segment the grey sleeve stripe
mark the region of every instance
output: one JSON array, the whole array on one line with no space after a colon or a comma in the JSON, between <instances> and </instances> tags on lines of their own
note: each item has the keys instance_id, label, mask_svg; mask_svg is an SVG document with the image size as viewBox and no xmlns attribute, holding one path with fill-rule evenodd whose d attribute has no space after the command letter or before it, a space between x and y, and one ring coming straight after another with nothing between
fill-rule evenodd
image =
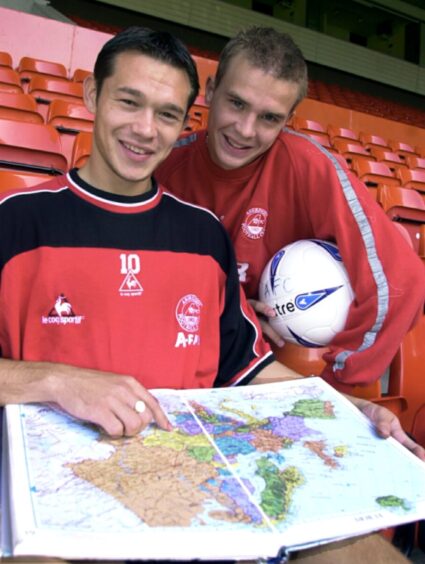
<instances>
[{"instance_id":1,"label":"grey sleeve stripe","mask_svg":"<svg viewBox=\"0 0 425 564\"><path fill-rule=\"evenodd\" d=\"M363 341L357 350L351 350L341 351L336 357L333 367L333 371L345 369L345 360L353 354L364 350L372 346L376 340L378 334L382 327L388 313L389 307L389 288L387 279L381 262L377 253L376 244L369 221L365 213L346 173L336 158L319 143L307 136L290 130L286 130L288 133L303 137L312 143L332 162L340 182L343 193L347 201L349 207L358 226L365 247L369 265L377 287L377 311L376 318L370 330L364 334Z\"/></svg>"}]
</instances>

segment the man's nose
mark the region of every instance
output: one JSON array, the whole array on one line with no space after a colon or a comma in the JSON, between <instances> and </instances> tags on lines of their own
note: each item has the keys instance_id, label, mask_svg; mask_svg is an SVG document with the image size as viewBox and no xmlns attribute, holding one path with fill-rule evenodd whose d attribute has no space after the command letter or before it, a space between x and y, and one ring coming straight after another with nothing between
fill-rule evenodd
<instances>
[{"instance_id":1,"label":"man's nose","mask_svg":"<svg viewBox=\"0 0 425 564\"><path fill-rule=\"evenodd\" d=\"M137 114L134 119L132 123L132 129L136 134L141 136L145 138L151 138L155 136L156 132L156 124L154 111L148 108L142 108Z\"/></svg>"},{"instance_id":2,"label":"man's nose","mask_svg":"<svg viewBox=\"0 0 425 564\"><path fill-rule=\"evenodd\" d=\"M252 114L246 114L241 116L236 125L236 128L239 134L245 138L252 138L255 134L255 130L256 116Z\"/></svg>"}]
</instances>

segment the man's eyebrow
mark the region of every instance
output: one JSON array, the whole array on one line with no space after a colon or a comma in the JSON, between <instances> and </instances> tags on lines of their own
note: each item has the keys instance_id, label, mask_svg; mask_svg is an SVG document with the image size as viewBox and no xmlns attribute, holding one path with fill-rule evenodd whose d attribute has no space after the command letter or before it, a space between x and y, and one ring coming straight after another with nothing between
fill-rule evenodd
<instances>
[{"instance_id":1,"label":"man's eyebrow","mask_svg":"<svg viewBox=\"0 0 425 564\"><path fill-rule=\"evenodd\" d=\"M137 89L125 86L117 88L117 92L121 93L128 94L137 98L142 99L145 97L143 93ZM170 103L163 105L162 107L163 110L167 110L172 111L182 116L186 115L186 111L182 108L176 104Z\"/></svg>"}]
</instances>

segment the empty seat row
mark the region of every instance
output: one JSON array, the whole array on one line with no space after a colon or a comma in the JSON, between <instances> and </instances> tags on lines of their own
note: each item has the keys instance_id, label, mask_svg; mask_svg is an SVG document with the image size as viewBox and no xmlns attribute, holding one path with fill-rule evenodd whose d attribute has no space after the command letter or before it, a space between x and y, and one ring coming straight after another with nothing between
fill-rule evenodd
<instances>
[{"instance_id":1,"label":"empty seat row","mask_svg":"<svg viewBox=\"0 0 425 564\"><path fill-rule=\"evenodd\" d=\"M314 136L318 140L323 139L323 143L335 148L335 143L341 140L363 146L368 153L373 148L383 148L387 150L395 152L403 159L409 156L421 157L425 158L425 147L414 147L406 142L398 140L389 140L387 141L378 135L365 132L358 133L348 128L330 124L326 127L316 120L303 118L295 115L291 121L291 125L294 130Z\"/></svg>"},{"instance_id":2,"label":"empty seat row","mask_svg":"<svg viewBox=\"0 0 425 564\"><path fill-rule=\"evenodd\" d=\"M82 81L92 72L88 70L77 68L69 78L67 68L62 63L44 60L28 56L22 57L16 67L13 66L13 61L11 56L8 52L0 51L0 67L4 68L8 68L15 71L19 75L20 82L27 83L31 81L34 77L41 76L56 78L69 79L78 82Z\"/></svg>"}]
</instances>

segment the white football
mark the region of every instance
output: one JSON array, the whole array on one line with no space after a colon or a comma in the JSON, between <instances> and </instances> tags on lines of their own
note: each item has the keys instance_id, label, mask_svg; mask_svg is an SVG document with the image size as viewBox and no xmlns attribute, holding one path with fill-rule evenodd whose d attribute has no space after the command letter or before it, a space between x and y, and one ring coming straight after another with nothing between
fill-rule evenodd
<instances>
[{"instance_id":1,"label":"white football","mask_svg":"<svg viewBox=\"0 0 425 564\"><path fill-rule=\"evenodd\" d=\"M313 239L297 241L284 247L273 256L264 269L259 285L259 299L273 308L277 316L270 319L270 324L283 339L307 347L322 347L328 345L335 335L344 328L349 308L354 296L347 273L336 245L326 241Z\"/></svg>"}]
</instances>

